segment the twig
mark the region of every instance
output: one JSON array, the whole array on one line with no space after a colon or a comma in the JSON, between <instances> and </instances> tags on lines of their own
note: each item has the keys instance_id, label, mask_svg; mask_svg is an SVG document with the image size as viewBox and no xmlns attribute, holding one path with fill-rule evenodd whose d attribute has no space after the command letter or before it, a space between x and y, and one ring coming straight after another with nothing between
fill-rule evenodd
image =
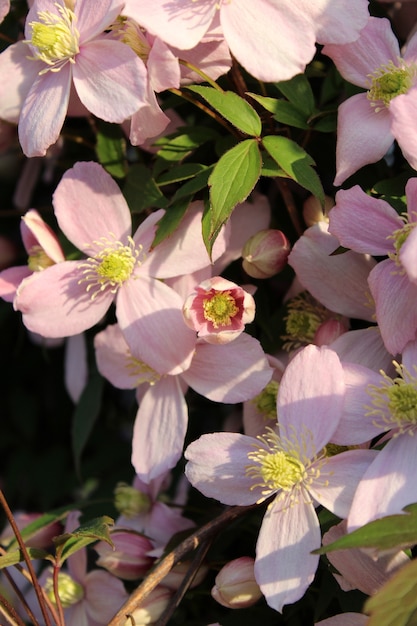
<instances>
[{"instance_id":1,"label":"twig","mask_svg":"<svg viewBox=\"0 0 417 626\"><path fill-rule=\"evenodd\" d=\"M1 593L0 596L0 611L8 621L11 626L25 626L25 624L21 617L18 615L14 608Z\"/></svg>"}]
</instances>

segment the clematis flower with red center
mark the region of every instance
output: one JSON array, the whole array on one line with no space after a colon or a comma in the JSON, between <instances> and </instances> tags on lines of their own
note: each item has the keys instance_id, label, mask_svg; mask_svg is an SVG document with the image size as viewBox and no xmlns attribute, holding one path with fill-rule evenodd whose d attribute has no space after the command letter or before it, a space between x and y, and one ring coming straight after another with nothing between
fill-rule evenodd
<instances>
[{"instance_id":1,"label":"clematis flower with red center","mask_svg":"<svg viewBox=\"0 0 417 626\"><path fill-rule=\"evenodd\" d=\"M183 307L184 320L189 327L197 332L198 337L209 343L222 344L231 342L242 333L246 324L253 321L255 314L255 302L252 295L234 283L221 277L217 276L204 281L198 285L193 293L188 296Z\"/></svg>"},{"instance_id":2,"label":"clematis flower with red center","mask_svg":"<svg viewBox=\"0 0 417 626\"><path fill-rule=\"evenodd\" d=\"M346 518L359 480L378 453L371 450L351 450L330 456L325 447L330 441L341 419L345 392L342 367L337 355L328 348L309 345L294 356L285 370L278 392L277 401L278 431L270 429L263 435L255 438L236 433L216 433L203 435L187 447L184 455L188 461L185 472L192 485L208 497L215 498L225 504L244 506L262 502L272 497L263 520L256 548L255 577L268 604L277 611L301 598L314 577L319 557L310 553L321 543L319 521L314 508L319 503L339 517Z\"/></svg>"},{"instance_id":3,"label":"clematis flower with red center","mask_svg":"<svg viewBox=\"0 0 417 626\"><path fill-rule=\"evenodd\" d=\"M63 337L78 334L100 321L114 301L116 306L116 314L126 340L134 351L136 345L147 353L143 359L159 373L177 373L188 367L193 355L196 336L184 323L181 311L183 300L176 292L158 279L173 276L202 268L209 264L209 258L202 239L201 230L202 205L198 202L191 205L176 233L151 251L150 248L156 232L156 224L164 212L159 210L147 217L132 237L131 215L127 204L117 184L99 164L92 162L80 162L66 172L55 190L53 202L58 225L69 240L87 256L83 259L60 262L32 275L20 283L14 303L15 308L23 313L23 321L28 329L45 337ZM225 245L224 233L220 237L215 258L223 253Z\"/></svg>"},{"instance_id":4,"label":"clematis flower with red center","mask_svg":"<svg viewBox=\"0 0 417 626\"><path fill-rule=\"evenodd\" d=\"M9 78L0 85L0 118L19 125L19 138L24 153L29 157L45 155L47 148L57 140L66 116L70 98L98 117L109 122L120 123L132 115L145 104L146 88L146 71L143 63L129 47L105 32L110 27L122 10L124 3L119 0L35 0L28 13L25 28L25 39L9 46L0 56L0 73Z\"/></svg>"}]
</instances>

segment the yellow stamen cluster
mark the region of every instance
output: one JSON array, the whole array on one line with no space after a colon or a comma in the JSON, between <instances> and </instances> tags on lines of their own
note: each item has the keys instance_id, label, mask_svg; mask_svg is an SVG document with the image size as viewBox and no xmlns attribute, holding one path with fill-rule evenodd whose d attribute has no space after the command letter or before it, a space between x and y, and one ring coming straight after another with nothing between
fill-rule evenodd
<instances>
[{"instance_id":1,"label":"yellow stamen cluster","mask_svg":"<svg viewBox=\"0 0 417 626\"><path fill-rule=\"evenodd\" d=\"M248 453L248 458L252 463L246 467L246 476L255 479L251 489L260 488L262 496L257 502L261 502L276 492L279 499L289 496L291 501L295 505L299 493L302 487L307 487L313 480L317 480L320 475L320 466L325 458L324 454L316 455L308 455L307 441L311 440L311 432L294 433L291 439L280 436L267 426L265 435L257 437L259 443L253 452Z\"/></svg>"},{"instance_id":2,"label":"yellow stamen cluster","mask_svg":"<svg viewBox=\"0 0 417 626\"><path fill-rule=\"evenodd\" d=\"M316 332L322 323L330 317L330 312L307 292L303 292L291 300L288 305L288 312L284 320L286 324L286 334L281 337L284 341L283 348L288 351L296 349L303 345L312 343Z\"/></svg>"},{"instance_id":3,"label":"yellow stamen cluster","mask_svg":"<svg viewBox=\"0 0 417 626\"><path fill-rule=\"evenodd\" d=\"M380 386L374 385L369 385L368 392L372 400L372 405L365 408L369 409L367 415L375 416L375 424L382 426L387 430L393 428L398 429L397 434L401 434L408 431L412 434L417 426L417 367L414 376L403 366L394 361L394 365L398 376L393 379L381 371L383 379Z\"/></svg>"},{"instance_id":4,"label":"yellow stamen cluster","mask_svg":"<svg viewBox=\"0 0 417 626\"><path fill-rule=\"evenodd\" d=\"M416 68L412 65L406 66L400 58L399 65L395 65L393 61L378 68L374 73L369 75L370 85L367 96L376 112L388 107L392 99L399 95L406 94L412 86L414 82L416 74Z\"/></svg>"},{"instance_id":5,"label":"yellow stamen cluster","mask_svg":"<svg viewBox=\"0 0 417 626\"><path fill-rule=\"evenodd\" d=\"M84 276L78 283L87 282L86 292L92 291L91 299L94 300L98 294L108 289L114 294L121 285L131 277L136 264L140 264L139 257L142 251L142 246L136 247L133 239L128 237L128 246L119 241L113 241L103 238L99 241L95 241L94 244L103 248L94 257L90 257L84 261L80 263L79 267L84 268L83 272Z\"/></svg>"},{"instance_id":6,"label":"yellow stamen cluster","mask_svg":"<svg viewBox=\"0 0 417 626\"><path fill-rule=\"evenodd\" d=\"M206 320L211 321L216 329L220 327L231 325L232 319L238 314L239 309L234 298L229 291L222 291L214 294L203 300L203 306L204 316Z\"/></svg>"},{"instance_id":7,"label":"yellow stamen cluster","mask_svg":"<svg viewBox=\"0 0 417 626\"><path fill-rule=\"evenodd\" d=\"M389 258L402 270L401 262L399 258L399 254L402 247L409 235L416 225L416 222L409 222L409 217L407 214L403 214L399 217L404 221L404 226L394 231L388 238L393 240L393 244L395 252L388 253Z\"/></svg>"},{"instance_id":8,"label":"yellow stamen cluster","mask_svg":"<svg viewBox=\"0 0 417 626\"><path fill-rule=\"evenodd\" d=\"M58 575L58 595L63 608L68 608L73 605L76 604L82 600L84 596L84 590L81 584L77 582L68 574L64 572L60 572ZM52 577L48 577L44 586L44 588L50 600L56 605L56 599L53 586L53 581Z\"/></svg>"},{"instance_id":9,"label":"yellow stamen cluster","mask_svg":"<svg viewBox=\"0 0 417 626\"><path fill-rule=\"evenodd\" d=\"M58 13L53 13L49 11L42 11L38 12L38 17L39 21L34 21L28 24L32 30L32 35L30 40L25 41L31 45L34 52L34 56L29 58L42 61L48 66L39 73L42 74L48 71L57 72L68 62L75 62L74 58L79 52L79 33L75 25L76 21L76 17L74 13L71 9L56 2L55 5L57 8Z\"/></svg>"},{"instance_id":10,"label":"yellow stamen cluster","mask_svg":"<svg viewBox=\"0 0 417 626\"><path fill-rule=\"evenodd\" d=\"M146 382L153 386L161 377L154 369L144 362L139 360L135 358L131 355L130 351L128 351L126 368L127 367L129 375L130 376L135 379L135 386L139 385Z\"/></svg>"}]
</instances>

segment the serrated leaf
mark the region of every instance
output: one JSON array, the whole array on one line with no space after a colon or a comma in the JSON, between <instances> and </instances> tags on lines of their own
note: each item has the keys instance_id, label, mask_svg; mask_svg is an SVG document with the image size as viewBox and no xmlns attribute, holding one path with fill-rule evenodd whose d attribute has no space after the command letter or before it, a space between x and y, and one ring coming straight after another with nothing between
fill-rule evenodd
<instances>
[{"instance_id":1,"label":"serrated leaf","mask_svg":"<svg viewBox=\"0 0 417 626\"><path fill-rule=\"evenodd\" d=\"M401 568L389 581L382 586L377 593L366 601L364 611L370 615L367 626L417 626L417 560L413 560Z\"/></svg>"},{"instance_id":2,"label":"serrated leaf","mask_svg":"<svg viewBox=\"0 0 417 626\"><path fill-rule=\"evenodd\" d=\"M151 246L152 249L173 233L179 225L190 203L190 198L186 197L181 201L169 207L166 211L164 215L157 224L157 228L155 236Z\"/></svg>"},{"instance_id":3,"label":"serrated leaf","mask_svg":"<svg viewBox=\"0 0 417 626\"><path fill-rule=\"evenodd\" d=\"M318 198L324 207L324 191L320 180L315 170L310 166L314 164L314 160L295 142L285 137L279 136L268 136L263 138L262 142L264 147L269 154L286 173L291 178Z\"/></svg>"},{"instance_id":4,"label":"serrated leaf","mask_svg":"<svg viewBox=\"0 0 417 626\"><path fill-rule=\"evenodd\" d=\"M283 95L300 111L304 112L307 118L314 113L315 107L314 95L307 77L303 74L298 74L289 80L276 83L276 86Z\"/></svg>"},{"instance_id":5,"label":"serrated leaf","mask_svg":"<svg viewBox=\"0 0 417 626\"><path fill-rule=\"evenodd\" d=\"M223 155L216 164L208 181L210 192L210 227L208 252L210 256L213 244L222 226L226 222L235 206L245 200L253 189L260 176L262 161L257 141L253 139L248 139L239 143Z\"/></svg>"},{"instance_id":6,"label":"serrated leaf","mask_svg":"<svg viewBox=\"0 0 417 626\"><path fill-rule=\"evenodd\" d=\"M288 176L278 165L274 159L269 155L266 152L263 156L263 163L261 171L261 175L267 177L281 177L288 178Z\"/></svg>"},{"instance_id":7,"label":"serrated leaf","mask_svg":"<svg viewBox=\"0 0 417 626\"><path fill-rule=\"evenodd\" d=\"M269 97L258 96L257 94L249 93L249 95L260 104L268 111L273 114L274 119L279 122L288 125L298 128L305 129L310 128L307 122L308 116L303 112L302 112L290 102Z\"/></svg>"},{"instance_id":8,"label":"serrated leaf","mask_svg":"<svg viewBox=\"0 0 417 626\"><path fill-rule=\"evenodd\" d=\"M314 551L315 554L324 554L336 550L351 548L374 548L382 551L387 550L403 548L417 544L417 504L413 504L404 508L405 513L387 516L383 518L373 521L342 537L334 542Z\"/></svg>"},{"instance_id":9,"label":"serrated leaf","mask_svg":"<svg viewBox=\"0 0 417 626\"><path fill-rule=\"evenodd\" d=\"M102 394L104 384L104 380L99 374L93 374L87 384L76 407L73 417L72 426L72 445L76 468L79 470L81 455L87 442L100 411Z\"/></svg>"},{"instance_id":10,"label":"serrated leaf","mask_svg":"<svg viewBox=\"0 0 417 626\"><path fill-rule=\"evenodd\" d=\"M127 172L126 155L126 141L122 131L119 125L107 123L98 119L98 129L96 141L96 152L99 163L113 176L117 178L124 178Z\"/></svg>"},{"instance_id":11,"label":"serrated leaf","mask_svg":"<svg viewBox=\"0 0 417 626\"><path fill-rule=\"evenodd\" d=\"M25 560L22 550L14 550L5 554L0 556L0 569L15 565ZM53 557L49 553L42 549L26 547L27 552L31 560L38 559L52 559Z\"/></svg>"},{"instance_id":12,"label":"serrated leaf","mask_svg":"<svg viewBox=\"0 0 417 626\"><path fill-rule=\"evenodd\" d=\"M207 186L208 180L215 166L208 166L201 172L194 177L194 178L183 185L176 191L171 200L172 204L183 198L188 197L192 197L196 193Z\"/></svg>"},{"instance_id":13,"label":"serrated leaf","mask_svg":"<svg viewBox=\"0 0 417 626\"><path fill-rule=\"evenodd\" d=\"M124 196L132 212L139 213L148 208L165 208L168 203L168 199L164 196L155 182L149 169L145 166L141 164L135 164L130 168L123 191Z\"/></svg>"},{"instance_id":14,"label":"serrated leaf","mask_svg":"<svg viewBox=\"0 0 417 626\"><path fill-rule=\"evenodd\" d=\"M250 104L236 93L229 91L222 92L211 87L191 85L186 88L198 94L211 105L210 106L222 115L222 116L237 128L246 134L257 137L261 135L262 125L260 117Z\"/></svg>"},{"instance_id":15,"label":"serrated leaf","mask_svg":"<svg viewBox=\"0 0 417 626\"><path fill-rule=\"evenodd\" d=\"M107 515L95 518L81 525L71 533L66 533L57 537L54 541L59 559L61 565L70 556L81 549L96 541L104 541L113 547L113 543L110 536L109 528L114 525L114 520Z\"/></svg>"},{"instance_id":16,"label":"serrated leaf","mask_svg":"<svg viewBox=\"0 0 417 626\"><path fill-rule=\"evenodd\" d=\"M194 127L188 127L172 135L160 139L155 142L155 146L159 148L157 154L157 159L154 168L154 175L157 177L166 169L172 166L174 163L182 160L189 156L193 151L208 141L217 140L218 134L214 131L205 127L196 126Z\"/></svg>"}]
</instances>

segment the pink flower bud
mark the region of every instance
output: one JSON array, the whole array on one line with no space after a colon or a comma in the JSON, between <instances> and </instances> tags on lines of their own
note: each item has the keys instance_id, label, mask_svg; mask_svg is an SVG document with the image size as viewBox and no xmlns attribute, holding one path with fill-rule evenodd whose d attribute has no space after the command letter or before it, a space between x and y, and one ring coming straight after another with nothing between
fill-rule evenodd
<instances>
[{"instance_id":1,"label":"pink flower bud","mask_svg":"<svg viewBox=\"0 0 417 626\"><path fill-rule=\"evenodd\" d=\"M288 239L280 230L268 229L260 231L248 239L242 250L242 255L243 259L242 264L243 268L248 275L254 278L268 278L278 273L285 267L290 250L290 245Z\"/></svg>"},{"instance_id":2,"label":"pink flower bud","mask_svg":"<svg viewBox=\"0 0 417 626\"><path fill-rule=\"evenodd\" d=\"M221 277L214 277L200 283L192 294L186 299L183 308L184 320L189 327L197 332L198 337L212 344L222 344L230 342L242 333L246 324L254 320L255 312L255 303L252 295L234 283Z\"/></svg>"},{"instance_id":3,"label":"pink flower bud","mask_svg":"<svg viewBox=\"0 0 417 626\"><path fill-rule=\"evenodd\" d=\"M133 623L137 626L147 626L157 621L168 605L173 593L172 591L162 586L157 586L144 600L139 608L133 610L131 615L134 621L129 618L125 623L125 626L129 626Z\"/></svg>"},{"instance_id":4,"label":"pink flower bud","mask_svg":"<svg viewBox=\"0 0 417 626\"><path fill-rule=\"evenodd\" d=\"M340 336L346 332L347 332L349 328L347 320L343 319L337 319L333 318L325 321L319 326L315 333L313 343L318 346L330 345L334 341Z\"/></svg>"},{"instance_id":5,"label":"pink flower bud","mask_svg":"<svg viewBox=\"0 0 417 626\"><path fill-rule=\"evenodd\" d=\"M186 561L178 563L175 567L173 567L170 571L163 579L164 586L174 590L177 590L181 584L190 567L191 563ZM207 574L208 570L207 566L203 564L198 570L192 581L190 588L193 588L199 585L204 579Z\"/></svg>"},{"instance_id":6,"label":"pink flower bud","mask_svg":"<svg viewBox=\"0 0 417 626\"><path fill-rule=\"evenodd\" d=\"M153 564L154 559L147 555L153 548L152 543L145 537L133 531L127 530L117 530L111 533L111 538L114 544L114 549L108 543L101 541L95 545L95 549L99 556L97 564L107 570L114 575L125 580L134 580L145 575Z\"/></svg>"},{"instance_id":7,"label":"pink flower bud","mask_svg":"<svg viewBox=\"0 0 417 626\"><path fill-rule=\"evenodd\" d=\"M212 597L220 604L229 608L245 608L253 605L262 597L262 593L255 579L254 572L254 559L247 557L241 557L226 564L220 571L216 577L214 586L211 591Z\"/></svg>"}]
</instances>

